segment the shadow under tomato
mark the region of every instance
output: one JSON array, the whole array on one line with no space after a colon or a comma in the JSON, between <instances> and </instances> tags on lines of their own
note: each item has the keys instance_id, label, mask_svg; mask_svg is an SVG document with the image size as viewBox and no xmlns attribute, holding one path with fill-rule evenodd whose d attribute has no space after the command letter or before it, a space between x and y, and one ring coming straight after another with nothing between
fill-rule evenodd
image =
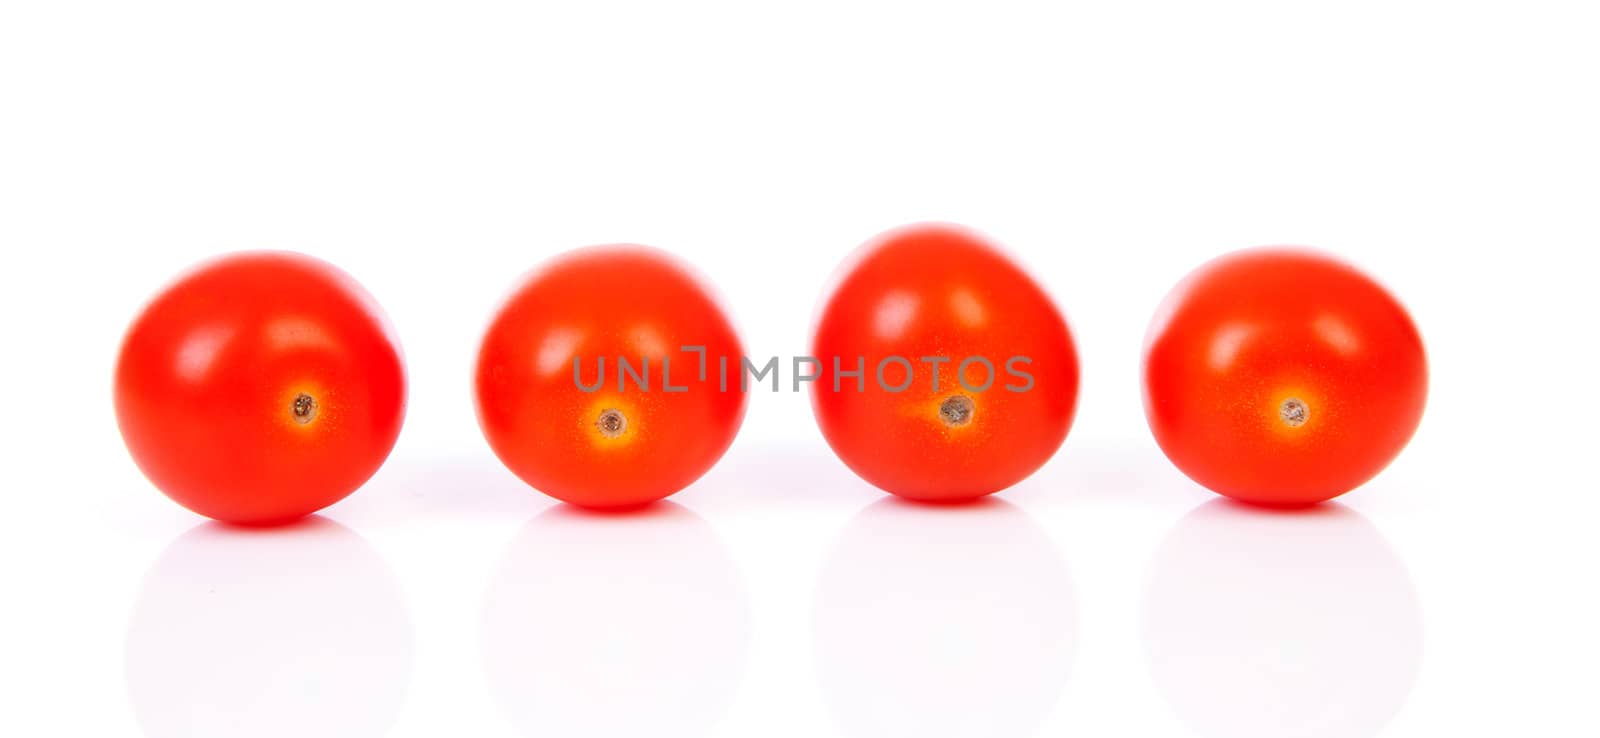
<instances>
[{"instance_id":1,"label":"shadow under tomato","mask_svg":"<svg viewBox=\"0 0 1600 738\"><path fill-rule=\"evenodd\" d=\"M639 504L608 507L588 507L564 502L560 502L541 514L538 519L553 522L565 519L579 520L644 519L656 519L673 518L685 512L684 508L676 503L665 500L656 500Z\"/></svg>"},{"instance_id":2,"label":"shadow under tomato","mask_svg":"<svg viewBox=\"0 0 1600 738\"><path fill-rule=\"evenodd\" d=\"M410 679L413 636L404 602L389 567L363 538L343 526L317 515L267 529L206 522L175 538L147 573L128 628L125 668L129 695L142 730L152 737L201 735L374 737L386 734L398 715Z\"/></svg>"},{"instance_id":3,"label":"shadow under tomato","mask_svg":"<svg viewBox=\"0 0 1600 738\"><path fill-rule=\"evenodd\" d=\"M1329 500L1307 503L1266 503L1242 501L1231 498L1224 497L1205 503L1204 507L1215 510L1209 515L1260 516L1269 518L1275 516L1290 518L1298 517L1311 519L1322 518L1343 520L1350 515L1361 517L1341 502Z\"/></svg>"},{"instance_id":4,"label":"shadow under tomato","mask_svg":"<svg viewBox=\"0 0 1600 738\"><path fill-rule=\"evenodd\" d=\"M974 498L947 500L927 500L908 498L886 493L886 498L873 504L888 509L902 509L909 512L918 510L937 511L955 511L964 510L998 512L1007 508L1016 509L1014 505L991 494Z\"/></svg>"},{"instance_id":5,"label":"shadow under tomato","mask_svg":"<svg viewBox=\"0 0 1600 738\"><path fill-rule=\"evenodd\" d=\"M316 535L332 532L331 526L343 527L316 513L276 522L244 523L221 521L210 521L190 530L208 529L207 537L228 535L244 537L294 537L307 534Z\"/></svg>"},{"instance_id":6,"label":"shadow under tomato","mask_svg":"<svg viewBox=\"0 0 1600 738\"><path fill-rule=\"evenodd\" d=\"M1354 738L1376 735L1405 704L1420 667L1422 628L1419 604L1406 567L1375 526L1343 504L1329 503L1291 509L1263 508L1221 498L1195 507L1168 532L1151 563L1143 610L1143 632L1150 671L1167 702L1182 721L1207 738Z\"/></svg>"}]
</instances>

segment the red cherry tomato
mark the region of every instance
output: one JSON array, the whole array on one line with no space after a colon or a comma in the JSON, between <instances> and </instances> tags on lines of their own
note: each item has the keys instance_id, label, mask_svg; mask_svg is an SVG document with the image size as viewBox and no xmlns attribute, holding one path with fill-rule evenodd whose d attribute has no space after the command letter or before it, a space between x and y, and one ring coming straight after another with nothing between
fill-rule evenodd
<instances>
[{"instance_id":1,"label":"red cherry tomato","mask_svg":"<svg viewBox=\"0 0 1600 738\"><path fill-rule=\"evenodd\" d=\"M406 382L397 339L380 307L351 277L328 263L297 253L244 251L203 264L166 288L135 318L121 346L115 377L115 404L121 434L137 465L158 488L188 509L219 520L243 524L274 524L299 518L338 501L359 487L381 466L399 434L405 410Z\"/></svg>"},{"instance_id":2,"label":"red cherry tomato","mask_svg":"<svg viewBox=\"0 0 1600 738\"><path fill-rule=\"evenodd\" d=\"M1297 249L1269 248L1234 252L1201 266L1175 287L1151 324L1144 352L1144 397L1147 418L1155 438L1170 460L1193 480L1218 493L1244 501L1271 506L1308 505L1338 496L1368 481L1397 456L1420 422L1427 394L1427 367L1421 338L1409 314L1386 290L1356 269L1324 255Z\"/></svg>"},{"instance_id":3,"label":"red cherry tomato","mask_svg":"<svg viewBox=\"0 0 1600 738\"><path fill-rule=\"evenodd\" d=\"M738 375L743 350L733 327L707 287L688 267L666 253L643 246L611 245L575 250L554 259L526 276L497 312L482 341L476 369L476 395L479 423L492 449L511 471L535 488L561 500L586 507L630 507L661 499L689 485L716 463L734 439L745 413L745 394Z\"/></svg>"},{"instance_id":4,"label":"red cherry tomato","mask_svg":"<svg viewBox=\"0 0 1600 738\"><path fill-rule=\"evenodd\" d=\"M1065 438L1074 416L1079 376L1078 360L1068 325L1043 289L1024 271L976 233L952 224L919 224L888 232L860 248L846 263L824 302L813 333L812 354L821 364L812 392L814 414L828 443L844 463L865 480L889 492L909 498L930 501L964 501L1002 490L1027 477L1053 455Z\"/></svg>"}]
</instances>

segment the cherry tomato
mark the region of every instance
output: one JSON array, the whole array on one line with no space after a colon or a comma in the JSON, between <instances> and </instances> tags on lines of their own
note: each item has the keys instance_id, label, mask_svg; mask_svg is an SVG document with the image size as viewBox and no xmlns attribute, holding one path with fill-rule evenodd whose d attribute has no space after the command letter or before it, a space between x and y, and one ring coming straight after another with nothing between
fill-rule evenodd
<instances>
[{"instance_id":1,"label":"cherry tomato","mask_svg":"<svg viewBox=\"0 0 1600 738\"><path fill-rule=\"evenodd\" d=\"M586 507L631 507L661 499L689 485L712 467L732 443L745 413L745 390L739 379L742 349L735 330L705 284L686 265L662 251L638 245L608 245L570 251L528 274L501 306L482 340L476 371L477 413L485 437L502 462L529 485L558 499Z\"/></svg>"},{"instance_id":2,"label":"cherry tomato","mask_svg":"<svg viewBox=\"0 0 1600 738\"><path fill-rule=\"evenodd\" d=\"M1151 324L1144 351L1144 403L1151 430L1167 457L1190 478L1213 491L1240 500L1270 506L1305 506L1343 494L1372 478L1397 456L1418 427L1427 395L1427 366L1421 338L1409 314L1384 288L1354 268L1327 256L1301 249L1267 248L1234 252L1201 266L1173 289Z\"/></svg>"},{"instance_id":3,"label":"cherry tomato","mask_svg":"<svg viewBox=\"0 0 1600 738\"><path fill-rule=\"evenodd\" d=\"M244 524L272 524L294 520L334 503L358 488L381 466L399 434L405 410L406 382L398 341L381 308L350 276L318 258L287 252L241 252L203 264L167 287L135 318L122 343L116 369L115 404L121 434L136 463L156 487L190 510L222 521Z\"/></svg>"},{"instance_id":4,"label":"cherry tomato","mask_svg":"<svg viewBox=\"0 0 1600 738\"><path fill-rule=\"evenodd\" d=\"M1069 327L1047 294L1028 274L978 234L953 224L918 224L887 232L861 247L846 262L824 300L813 332L812 353L820 365L812 388L813 410L826 440L842 461L863 479L891 493L924 501L964 501L999 491L1024 479L1051 457L1063 441L1074 417L1079 375L1078 359Z\"/></svg>"}]
</instances>

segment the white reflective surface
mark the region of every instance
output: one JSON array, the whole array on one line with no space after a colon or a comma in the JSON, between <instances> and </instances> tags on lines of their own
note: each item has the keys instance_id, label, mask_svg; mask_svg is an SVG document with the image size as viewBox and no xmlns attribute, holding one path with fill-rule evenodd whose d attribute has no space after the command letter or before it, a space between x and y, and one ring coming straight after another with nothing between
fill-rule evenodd
<instances>
[{"instance_id":1,"label":"white reflective surface","mask_svg":"<svg viewBox=\"0 0 1600 738\"><path fill-rule=\"evenodd\" d=\"M1148 665L1162 694L1182 721L1207 738L1363 738L1376 735L1404 705L1417 677L1423 650L1422 618L1416 594L1404 563L1374 526L1357 512L1336 503L1302 511L1265 511L1218 499L1195 508L1165 536L1151 566L1143 609L1143 629Z\"/></svg>"},{"instance_id":2,"label":"white reflective surface","mask_svg":"<svg viewBox=\"0 0 1600 738\"><path fill-rule=\"evenodd\" d=\"M481 639L483 661L496 702L518 729L528 736L694 736L707 734L724 715L745 668L748 634L746 597L738 571L712 529L698 516L677 504L665 502L628 514L599 514L560 504L538 515L515 536L497 566L485 598Z\"/></svg>"},{"instance_id":3,"label":"white reflective surface","mask_svg":"<svg viewBox=\"0 0 1600 738\"><path fill-rule=\"evenodd\" d=\"M411 678L413 631L391 569L358 534L326 518L315 517L288 528L263 531L202 523L175 539L146 575L127 630L126 687L142 730L153 738L195 736L372 738L387 735L399 713Z\"/></svg>"},{"instance_id":4,"label":"white reflective surface","mask_svg":"<svg viewBox=\"0 0 1600 738\"><path fill-rule=\"evenodd\" d=\"M1055 704L1070 672L1078 629L1074 587L1066 564L1045 531L1020 508L995 498L961 506L932 506L885 498L867 506L849 521L821 568L815 599L815 650L822 691L842 733L863 738L896 736L936 738L962 736L1001 738L1032 735Z\"/></svg>"}]
</instances>

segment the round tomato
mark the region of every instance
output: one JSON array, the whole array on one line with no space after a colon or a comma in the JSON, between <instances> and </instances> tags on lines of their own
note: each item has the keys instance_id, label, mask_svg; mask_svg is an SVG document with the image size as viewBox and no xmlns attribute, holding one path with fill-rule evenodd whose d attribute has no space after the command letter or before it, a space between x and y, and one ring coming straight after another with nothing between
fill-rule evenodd
<instances>
[{"instance_id":1,"label":"round tomato","mask_svg":"<svg viewBox=\"0 0 1600 738\"><path fill-rule=\"evenodd\" d=\"M731 444L745 416L745 392L739 377L742 349L735 330L705 284L688 267L665 252L637 245L608 245L570 251L528 274L502 305L483 338L476 367L476 398L479 423L492 449L513 473L535 488L561 500L586 507L630 507L661 499L687 486L711 468Z\"/></svg>"},{"instance_id":2,"label":"round tomato","mask_svg":"<svg viewBox=\"0 0 1600 738\"><path fill-rule=\"evenodd\" d=\"M123 340L116 368L115 405L121 434L137 465L156 486L184 507L218 520L243 524L271 524L297 519L340 500L360 486L381 466L399 434L405 410L406 380L397 339L380 307L351 277L330 264L305 255L283 252L242 252L205 263L168 286L136 317Z\"/></svg>"},{"instance_id":3,"label":"round tomato","mask_svg":"<svg viewBox=\"0 0 1600 738\"><path fill-rule=\"evenodd\" d=\"M1144 353L1144 405L1152 433L1169 459L1192 479L1219 494L1262 505L1289 506L1312 504L1343 494L1375 476L1403 449L1420 421L1427 395L1427 367L1421 338L1409 314L1386 290L1359 271L1333 258L1300 249L1269 248L1234 252L1201 266L1173 289L1150 326Z\"/></svg>"},{"instance_id":4,"label":"round tomato","mask_svg":"<svg viewBox=\"0 0 1600 738\"><path fill-rule=\"evenodd\" d=\"M1002 490L1027 477L1055 453L1069 430L1075 411L1079 372L1078 359L1068 325L1043 289L1024 271L978 234L953 224L919 224L891 231L862 246L844 265L822 304L811 342L818 375L812 386L813 412L828 443L845 464L865 480L889 492L909 498L930 501L964 501Z\"/></svg>"}]
</instances>

